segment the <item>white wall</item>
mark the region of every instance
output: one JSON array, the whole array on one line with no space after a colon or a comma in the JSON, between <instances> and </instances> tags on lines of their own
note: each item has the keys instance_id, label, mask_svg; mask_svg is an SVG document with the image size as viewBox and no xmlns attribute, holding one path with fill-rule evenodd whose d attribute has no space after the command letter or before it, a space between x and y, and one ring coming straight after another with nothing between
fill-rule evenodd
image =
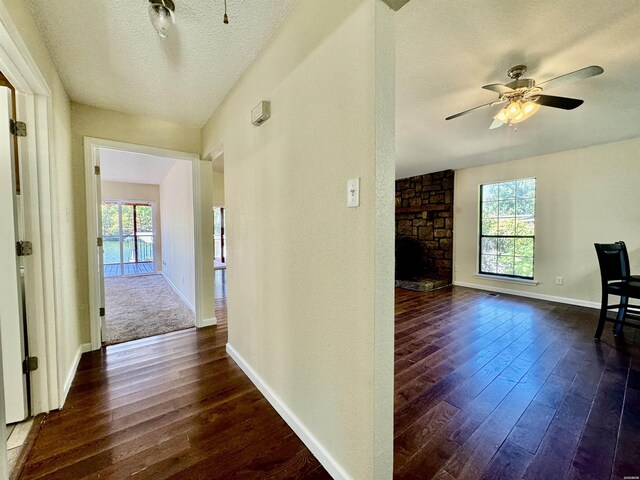
<instances>
[{"instance_id":1,"label":"white wall","mask_svg":"<svg viewBox=\"0 0 640 480\"><path fill-rule=\"evenodd\" d=\"M217 207L224 207L225 203L224 180L224 174L220 172L214 171L212 172L213 180L213 192L212 190L213 198L213 205Z\"/></svg>"},{"instance_id":2,"label":"white wall","mask_svg":"<svg viewBox=\"0 0 640 480\"><path fill-rule=\"evenodd\" d=\"M142 184L121 182L101 181L101 191L103 200L121 200L147 202L153 202L154 211L153 213L155 241L154 248L154 261L155 269L158 273L162 270L161 225L160 204L159 185Z\"/></svg>"},{"instance_id":3,"label":"white wall","mask_svg":"<svg viewBox=\"0 0 640 480\"><path fill-rule=\"evenodd\" d=\"M192 310L195 310L195 258L192 165L190 161L177 160L175 165L164 178L159 187L159 194L161 207L161 215L162 273L183 298Z\"/></svg>"},{"instance_id":4,"label":"white wall","mask_svg":"<svg viewBox=\"0 0 640 480\"><path fill-rule=\"evenodd\" d=\"M375 0L301 0L294 4L289 16L203 129L203 159L224 145L225 195L229 257L227 270L229 349L335 478L392 478L393 367L394 83L395 31L390 8ZM272 117L260 127L251 126L249 112L259 101L271 100ZM354 176L361 179L360 208L346 208L346 181Z\"/></svg>"},{"instance_id":5,"label":"white wall","mask_svg":"<svg viewBox=\"0 0 640 480\"><path fill-rule=\"evenodd\" d=\"M454 279L457 284L476 285L485 288L506 288L525 295L548 296L572 303L597 305L600 299L600 279L594 244L624 240L630 252L632 271L640 272L640 203L637 197L640 175L638 156L640 149L640 138L630 140L498 164L456 171L454 229ZM484 279L473 276L477 272L479 184L536 176L536 207L535 278L539 285L525 285ZM555 285L555 276L564 276L564 285Z\"/></svg>"}]
</instances>

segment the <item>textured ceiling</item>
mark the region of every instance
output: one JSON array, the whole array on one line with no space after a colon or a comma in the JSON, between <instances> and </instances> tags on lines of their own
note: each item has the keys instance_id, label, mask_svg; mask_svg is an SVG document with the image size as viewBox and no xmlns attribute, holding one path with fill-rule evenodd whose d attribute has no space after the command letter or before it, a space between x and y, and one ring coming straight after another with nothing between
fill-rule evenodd
<instances>
[{"instance_id":1,"label":"textured ceiling","mask_svg":"<svg viewBox=\"0 0 640 480\"><path fill-rule=\"evenodd\" d=\"M176 28L167 39L160 39L148 19L148 0L27 0L50 50L68 94L76 102L128 113L147 114L196 126L204 124L242 73L257 55L287 13L294 0L227 0L230 25L223 25L224 0L176 0Z\"/></svg>"},{"instance_id":2,"label":"textured ceiling","mask_svg":"<svg viewBox=\"0 0 640 480\"><path fill-rule=\"evenodd\" d=\"M144 184L159 185L164 178L178 160L169 158L110 149L100 149L100 153L101 181L107 181Z\"/></svg>"},{"instance_id":3,"label":"textured ceiling","mask_svg":"<svg viewBox=\"0 0 640 480\"><path fill-rule=\"evenodd\" d=\"M531 2L461 0L448 2L429 0L412 0L397 13L397 112L396 125L398 178L446 169L493 163L598 144L640 136L640 29L640 2L633 0L602 1L598 0L542 0ZM533 78L538 82L591 65L601 65L605 74L551 90L547 94L584 99L585 103L574 111L542 107L536 115L521 124L516 132L507 127L487 130L498 107L478 111L450 121L443 120L447 116L497 99L497 94L481 89L482 84L509 82L506 72L512 66L523 63L528 66L527 78Z\"/></svg>"},{"instance_id":4,"label":"textured ceiling","mask_svg":"<svg viewBox=\"0 0 640 480\"><path fill-rule=\"evenodd\" d=\"M458 0L454 2L412 0L397 13L397 177L402 177L440 170L500 162L640 136L640 89L636 86L640 71L640 3L636 0L575 0L526 2ZM74 101L118 111L152 115L201 127L282 21L294 0L228 0L231 25L222 24L223 0L176 0L177 27L167 39L158 38L148 19L147 0L58 0L28 0L55 60L67 92ZM507 83L506 69L521 62L529 66L526 76L539 82L590 65L601 65L605 74L546 92L586 100L577 110L567 111L543 107L535 116L520 125L517 132L505 127L489 131L493 109L484 109L447 122L444 117L496 99L498 95L480 88L486 83Z\"/></svg>"}]
</instances>

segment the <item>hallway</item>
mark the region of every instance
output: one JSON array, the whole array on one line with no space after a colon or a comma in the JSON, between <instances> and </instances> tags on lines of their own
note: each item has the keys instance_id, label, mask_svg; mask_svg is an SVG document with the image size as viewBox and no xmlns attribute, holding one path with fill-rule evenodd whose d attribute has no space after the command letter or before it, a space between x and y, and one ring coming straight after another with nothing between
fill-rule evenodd
<instances>
[{"instance_id":1,"label":"hallway","mask_svg":"<svg viewBox=\"0 0 640 480\"><path fill-rule=\"evenodd\" d=\"M48 478L70 479L99 478L149 478L227 479L237 475L246 479L259 477L321 479L330 478L308 450L225 352L227 337L225 271L216 271L216 313L218 326L198 330L192 329L117 345L83 355L77 374L64 409L47 416L22 474L21 479Z\"/></svg>"}]
</instances>

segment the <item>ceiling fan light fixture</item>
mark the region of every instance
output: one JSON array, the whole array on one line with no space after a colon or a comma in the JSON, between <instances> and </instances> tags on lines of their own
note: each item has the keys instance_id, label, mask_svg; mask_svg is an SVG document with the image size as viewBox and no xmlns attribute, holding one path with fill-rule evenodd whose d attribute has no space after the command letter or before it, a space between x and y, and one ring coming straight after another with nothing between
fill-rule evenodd
<instances>
[{"instance_id":1,"label":"ceiling fan light fixture","mask_svg":"<svg viewBox=\"0 0 640 480\"><path fill-rule=\"evenodd\" d=\"M523 111L526 117L528 118L532 116L539 110L540 106L540 104L532 101L527 101L523 106Z\"/></svg>"},{"instance_id":2,"label":"ceiling fan light fixture","mask_svg":"<svg viewBox=\"0 0 640 480\"><path fill-rule=\"evenodd\" d=\"M507 107L500 110L497 115L494 116L494 119L499 121L504 124L509 123L513 124L522 122L535 114L540 109L540 104L530 100L525 102L521 99L516 100L512 100Z\"/></svg>"},{"instance_id":3,"label":"ceiling fan light fixture","mask_svg":"<svg viewBox=\"0 0 640 480\"><path fill-rule=\"evenodd\" d=\"M566 110L572 110L583 104L583 100L572 98L546 95L546 89L563 84L600 75L604 72L603 68L598 66L590 66L559 76L538 84L532 79L526 79L520 78L527 70L525 65L518 65L508 70L508 75L513 81L507 84L496 83L485 85L481 88L495 92L499 95L498 100L468 109L445 118L445 120L451 120L470 113L482 108L492 107L499 104L507 103L506 107L502 109L494 116L494 120L489 128L494 129L508 123L512 124L521 122L536 114L540 106L544 106Z\"/></svg>"},{"instance_id":4,"label":"ceiling fan light fixture","mask_svg":"<svg viewBox=\"0 0 640 480\"><path fill-rule=\"evenodd\" d=\"M507 112L507 108L504 108L500 110L498 114L494 116L494 119L503 122L501 123L505 123L508 121Z\"/></svg>"},{"instance_id":5,"label":"ceiling fan light fixture","mask_svg":"<svg viewBox=\"0 0 640 480\"><path fill-rule=\"evenodd\" d=\"M522 114L522 109L519 101L512 101L507 108L507 119L512 120Z\"/></svg>"},{"instance_id":6,"label":"ceiling fan light fixture","mask_svg":"<svg viewBox=\"0 0 640 480\"><path fill-rule=\"evenodd\" d=\"M520 99L521 109L521 113L517 115L512 119L511 118L511 123L518 123L523 121L529 118L535 114L539 110L540 106L538 103L531 101L524 102Z\"/></svg>"},{"instance_id":7,"label":"ceiling fan light fixture","mask_svg":"<svg viewBox=\"0 0 640 480\"><path fill-rule=\"evenodd\" d=\"M153 26L161 38L166 38L175 23L175 6L172 0L149 0L149 16Z\"/></svg>"}]
</instances>

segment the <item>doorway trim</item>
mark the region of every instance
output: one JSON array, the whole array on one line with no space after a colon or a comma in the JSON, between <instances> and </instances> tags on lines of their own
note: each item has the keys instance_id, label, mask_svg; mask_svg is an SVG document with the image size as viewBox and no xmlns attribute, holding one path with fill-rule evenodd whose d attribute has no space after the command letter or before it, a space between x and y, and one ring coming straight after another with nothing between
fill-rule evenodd
<instances>
[{"instance_id":1,"label":"doorway trim","mask_svg":"<svg viewBox=\"0 0 640 480\"><path fill-rule=\"evenodd\" d=\"M195 327L200 328L218 324L213 311L213 288L204 288L209 285L214 286L213 262L208 262L209 257L213 259L213 242L206 242L207 235L205 233L207 224L203 224L203 211L209 212L210 208L203 209L202 204L211 205L211 188L202 183L203 178L200 157L196 154L91 137L84 137L85 178L86 190L87 236L90 302L91 348L96 350L101 348L101 318L98 311L102 305L100 287L97 283L99 273L97 237L102 235L97 230L97 206L101 199L97 196L95 167L99 165L99 149L102 148L165 157L174 159L191 161L192 167L195 256L195 302Z\"/></svg>"},{"instance_id":2,"label":"doorway trim","mask_svg":"<svg viewBox=\"0 0 640 480\"><path fill-rule=\"evenodd\" d=\"M26 291L25 298L27 318L27 342L30 354L39 358L40 368L30 374L31 395L30 406L33 415L59 408L63 397L63 372L59 370L58 357L61 347L57 320L60 316L60 303L55 264L60 246L60 238L55 218L56 195L50 165L54 163L53 123L52 113L53 109L51 90L25 44L6 7L0 3L0 69L16 89L17 115L28 124L29 135L19 139L19 147L22 158L23 197L25 238L34 244L34 255L25 258L26 267L25 274Z\"/></svg>"}]
</instances>

